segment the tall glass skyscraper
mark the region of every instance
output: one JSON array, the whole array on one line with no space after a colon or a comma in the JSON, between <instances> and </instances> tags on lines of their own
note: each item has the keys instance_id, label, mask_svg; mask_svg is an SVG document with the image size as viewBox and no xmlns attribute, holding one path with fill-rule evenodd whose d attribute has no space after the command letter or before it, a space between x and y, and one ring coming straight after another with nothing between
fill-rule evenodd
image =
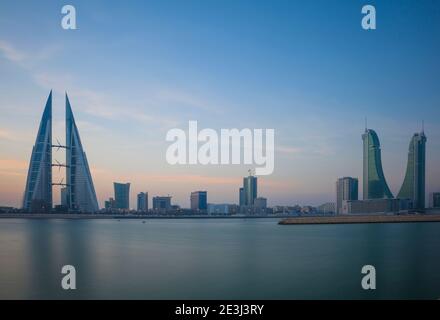
<instances>
[{"instance_id":1,"label":"tall glass skyscraper","mask_svg":"<svg viewBox=\"0 0 440 320\"><path fill-rule=\"evenodd\" d=\"M254 205L254 201L257 197L257 177L252 175L247 176L249 177L244 177L243 179L244 205L247 206L252 206Z\"/></svg>"},{"instance_id":2,"label":"tall glass skyscraper","mask_svg":"<svg viewBox=\"0 0 440 320\"><path fill-rule=\"evenodd\" d=\"M117 209L124 209L128 210L129 208L129 201L130 183L120 183L114 182L115 205Z\"/></svg>"},{"instance_id":3,"label":"tall glass skyscraper","mask_svg":"<svg viewBox=\"0 0 440 320\"><path fill-rule=\"evenodd\" d=\"M69 211L90 212L95 212L99 210L97 199L88 163L87 158L82 146L81 141L67 94L66 95L66 158L67 202Z\"/></svg>"},{"instance_id":4,"label":"tall glass skyscraper","mask_svg":"<svg viewBox=\"0 0 440 320\"><path fill-rule=\"evenodd\" d=\"M371 199L394 198L386 182L382 168L380 143L377 135L375 131L371 129L366 129L364 134L362 135L363 143L363 200Z\"/></svg>"},{"instance_id":5,"label":"tall glass skyscraper","mask_svg":"<svg viewBox=\"0 0 440 320\"><path fill-rule=\"evenodd\" d=\"M51 91L47 100L46 104L40 124L35 143L32 150L28 172L23 201L23 209L24 209L30 212L44 212L52 210L52 91Z\"/></svg>"},{"instance_id":6,"label":"tall glass skyscraper","mask_svg":"<svg viewBox=\"0 0 440 320\"><path fill-rule=\"evenodd\" d=\"M412 203L414 209L425 209L425 165L426 143L427 139L423 131L420 133L415 133L410 141L408 155L408 160L405 178L402 186L398 195L398 198L411 199Z\"/></svg>"},{"instance_id":7,"label":"tall glass skyscraper","mask_svg":"<svg viewBox=\"0 0 440 320\"><path fill-rule=\"evenodd\" d=\"M206 211L207 209L207 191L196 191L191 193L190 198L191 209L193 210L200 211Z\"/></svg>"},{"instance_id":8,"label":"tall glass skyscraper","mask_svg":"<svg viewBox=\"0 0 440 320\"><path fill-rule=\"evenodd\" d=\"M358 200L358 179L350 177L344 177L338 179L336 183L336 193L337 197L336 202L336 213L338 214L342 213L342 206L344 200Z\"/></svg>"},{"instance_id":9,"label":"tall glass skyscraper","mask_svg":"<svg viewBox=\"0 0 440 320\"><path fill-rule=\"evenodd\" d=\"M140 192L137 196L137 211L143 212L147 212L148 210L148 192Z\"/></svg>"}]
</instances>

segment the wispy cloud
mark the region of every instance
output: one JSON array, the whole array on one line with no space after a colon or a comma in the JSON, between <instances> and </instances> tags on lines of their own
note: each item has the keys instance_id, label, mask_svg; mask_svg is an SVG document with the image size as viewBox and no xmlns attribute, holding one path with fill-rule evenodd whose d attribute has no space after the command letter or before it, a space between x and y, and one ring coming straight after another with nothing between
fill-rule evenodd
<instances>
[{"instance_id":1,"label":"wispy cloud","mask_svg":"<svg viewBox=\"0 0 440 320\"><path fill-rule=\"evenodd\" d=\"M137 123L141 125L152 125L167 128L178 126L179 122L174 116L166 115L158 115L157 110L167 110L178 108L192 108L209 112L215 114L221 113L222 108L211 103L208 99L204 99L186 91L176 88L152 88L146 89L142 97L130 101L125 99L123 103L111 92L102 92L85 88L78 84L78 80L71 74L64 72L56 72L48 70L42 71L35 65L38 61L50 59L62 50L58 47L51 45L42 48L37 52L30 54L3 40L0 40L0 51L6 59L27 71L32 80L39 86L47 90L52 90L57 94L63 94L67 90L72 101L76 100L74 108L92 116L106 120L120 121L124 119L132 123Z\"/></svg>"},{"instance_id":2,"label":"wispy cloud","mask_svg":"<svg viewBox=\"0 0 440 320\"><path fill-rule=\"evenodd\" d=\"M303 152L303 150L302 148L289 146L278 145L275 149L276 152L282 153L290 155L297 155Z\"/></svg>"},{"instance_id":3,"label":"wispy cloud","mask_svg":"<svg viewBox=\"0 0 440 320\"><path fill-rule=\"evenodd\" d=\"M11 140L15 139L15 137L10 131L2 129L0 129L0 140Z\"/></svg>"},{"instance_id":4,"label":"wispy cloud","mask_svg":"<svg viewBox=\"0 0 440 320\"><path fill-rule=\"evenodd\" d=\"M30 141L28 140L33 138L32 137L30 133L28 134L22 132L24 131L15 131L8 129L1 128L0 131L0 140L13 141L11 142L24 141Z\"/></svg>"},{"instance_id":5,"label":"wispy cloud","mask_svg":"<svg viewBox=\"0 0 440 320\"><path fill-rule=\"evenodd\" d=\"M70 100L76 109L95 117L107 120L120 121L124 119L133 123L137 123L143 125L155 125L165 127L173 127L177 125L178 121L170 117L164 117L153 114L146 113L141 106L130 106L129 102L123 105L118 103L113 94L87 89L77 85L74 77L68 74L59 74L43 72L33 74L33 79L39 86L49 90L51 89L58 94L64 94L67 88ZM156 110L161 107L157 104L154 109Z\"/></svg>"},{"instance_id":6,"label":"wispy cloud","mask_svg":"<svg viewBox=\"0 0 440 320\"><path fill-rule=\"evenodd\" d=\"M172 105L182 107L187 107L194 108L211 112L217 114L222 113L222 108L213 104L207 100L179 89L164 88L160 88L152 92L151 96L152 102L160 104Z\"/></svg>"},{"instance_id":7,"label":"wispy cloud","mask_svg":"<svg viewBox=\"0 0 440 320\"><path fill-rule=\"evenodd\" d=\"M18 50L15 46L8 42L0 39L0 52L7 60L21 68L27 72L32 80L39 86L47 90L52 90L58 94L64 94L65 90L69 90L69 96L77 101L75 108L90 115L107 120L117 120L126 119L142 125L157 125L167 127L176 126L178 122L174 118L158 116L152 113L148 114L140 107L133 107L128 104L122 105L115 102L117 100L111 92L101 92L85 88L77 85L77 79L69 73L63 72L46 71L42 72L34 66L37 61L50 58L60 51L59 47L53 46L44 47L34 54L29 54L22 50ZM185 101L199 106L202 104L196 100L191 100L190 96L185 96L184 94L172 95L171 92L157 94L162 98L155 101L164 103L167 99ZM160 105L154 105L154 110L160 109Z\"/></svg>"},{"instance_id":8,"label":"wispy cloud","mask_svg":"<svg viewBox=\"0 0 440 320\"><path fill-rule=\"evenodd\" d=\"M25 174L27 169L27 162L25 161L14 159L0 159L0 175L20 175L20 176Z\"/></svg>"},{"instance_id":9,"label":"wispy cloud","mask_svg":"<svg viewBox=\"0 0 440 320\"><path fill-rule=\"evenodd\" d=\"M24 61L27 57L25 53L19 50L13 46L9 43L5 41L0 40L0 51L5 58L13 62L18 63Z\"/></svg>"},{"instance_id":10,"label":"wispy cloud","mask_svg":"<svg viewBox=\"0 0 440 320\"><path fill-rule=\"evenodd\" d=\"M35 64L40 62L49 60L51 59L62 51L62 47L56 44L47 45L39 48L31 52L21 49L9 42L4 40L0 39L0 55L19 66L30 71L34 68Z\"/></svg>"}]
</instances>

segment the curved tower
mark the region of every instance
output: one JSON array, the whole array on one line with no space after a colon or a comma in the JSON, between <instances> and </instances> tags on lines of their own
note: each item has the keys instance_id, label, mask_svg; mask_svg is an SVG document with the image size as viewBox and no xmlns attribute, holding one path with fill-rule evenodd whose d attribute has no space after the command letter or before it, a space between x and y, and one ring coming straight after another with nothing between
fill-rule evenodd
<instances>
[{"instance_id":1,"label":"curved tower","mask_svg":"<svg viewBox=\"0 0 440 320\"><path fill-rule=\"evenodd\" d=\"M380 143L377 135L375 131L371 129L366 129L364 134L362 135L363 143L363 200L371 199L394 198L386 182L382 168Z\"/></svg>"},{"instance_id":2,"label":"curved tower","mask_svg":"<svg viewBox=\"0 0 440 320\"><path fill-rule=\"evenodd\" d=\"M411 199L414 209L425 209L425 165L426 143L427 139L423 131L420 133L415 133L412 138L409 145L407 168L405 178L397 198L407 199Z\"/></svg>"},{"instance_id":3,"label":"curved tower","mask_svg":"<svg viewBox=\"0 0 440 320\"><path fill-rule=\"evenodd\" d=\"M31 155L23 201L23 209L32 212L44 212L51 211L52 207L52 90L48 97L42 117L34 146L33 146Z\"/></svg>"},{"instance_id":4,"label":"curved tower","mask_svg":"<svg viewBox=\"0 0 440 320\"><path fill-rule=\"evenodd\" d=\"M90 212L95 212L99 209L96 195L94 187L85 152L84 152L69 100L66 93L66 156L67 204L69 211Z\"/></svg>"}]
</instances>

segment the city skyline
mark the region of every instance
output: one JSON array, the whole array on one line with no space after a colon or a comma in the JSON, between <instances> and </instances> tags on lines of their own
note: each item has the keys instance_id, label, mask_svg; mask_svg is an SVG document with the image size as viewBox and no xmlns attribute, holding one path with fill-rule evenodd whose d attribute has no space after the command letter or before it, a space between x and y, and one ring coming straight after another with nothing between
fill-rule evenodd
<instances>
[{"instance_id":1,"label":"city skyline","mask_svg":"<svg viewBox=\"0 0 440 320\"><path fill-rule=\"evenodd\" d=\"M65 93L66 127L66 145L52 143L52 89L48 97L39 126L35 144L32 150L24 194L22 208L28 211L49 211L53 206L52 190L54 185L61 185L60 203L65 202L66 209L70 211L89 212L97 212L100 208L97 202L93 181L87 160L81 141L67 93ZM388 186L383 172L380 141L376 132L366 127L362 135L363 145L363 200L380 199L411 199L413 209L425 209L426 138L423 126L421 132L414 134L410 141L408 152L408 159L404 181L397 196L393 196ZM338 178L336 190L336 213L340 213L343 200L358 200L358 178L344 177ZM103 208L130 210L130 182L124 183L113 182L114 188L114 198L110 198L104 202ZM238 192L239 206L254 206L254 201L258 198L257 179L252 170L248 169L248 176L243 177L243 183ZM201 210L206 210L207 191L192 191L190 195L190 209L199 210L199 198L203 193L204 203ZM53 166L66 169L66 184L52 182L52 170ZM52 148L62 148L66 150L66 163L52 163ZM137 208L141 207L139 197L146 194L142 192L136 196ZM145 202L148 208L148 195Z\"/></svg>"},{"instance_id":2,"label":"city skyline","mask_svg":"<svg viewBox=\"0 0 440 320\"><path fill-rule=\"evenodd\" d=\"M60 28L59 4L43 1L29 4L25 13L14 3L0 3L0 30L11 30L9 34L0 33L0 102L2 113L0 121L0 204L20 207L22 199L31 150L47 94L53 88L53 106L61 105L67 89L74 104L77 123L90 166L100 207L113 193L113 181L130 181L132 185L130 204L136 204L136 193L147 190L151 195L172 194L174 203L189 207L189 191L207 189L212 203L236 203L243 176L250 168L244 165L224 166L169 166L165 160L165 134L169 128L184 128L189 120L197 120L201 126L219 130L223 128L275 128L275 174L260 178L258 191L268 199L268 205L320 204L334 200L334 182L341 176L362 177L362 148L359 135L366 115L371 127L376 129L381 141L383 171L391 193L397 195L404 181L410 136L420 131L422 119L429 139L426 157L426 194L438 191L440 187L440 131L439 127L440 73L436 55L439 49L440 27L430 3L423 6L406 3L407 10L397 13L389 3L377 2L378 29L368 33L360 27L361 3L333 4L322 1L300 5L284 1L269 5L244 1L219 7L215 3L175 2L171 11L159 2L137 3L127 8L113 3L77 1L78 31L66 31ZM64 116L61 109L53 108L53 138L64 142ZM53 170L53 182L59 182L64 173ZM53 158L62 162L65 153L53 151ZM58 187L53 194L54 204L61 202ZM363 192L360 178L359 193Z\"/></svg>"}]
</instances>

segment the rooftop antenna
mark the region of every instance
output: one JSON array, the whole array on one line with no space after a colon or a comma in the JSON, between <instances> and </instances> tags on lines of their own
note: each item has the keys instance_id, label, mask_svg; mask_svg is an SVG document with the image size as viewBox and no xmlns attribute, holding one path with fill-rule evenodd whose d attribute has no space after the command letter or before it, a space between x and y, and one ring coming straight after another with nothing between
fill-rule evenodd
<instances>
[{"instance_id":1,"label":"rooftop antenna","mask_svg":"<svg viewBox=\"0 0 440 320\"><path fill-rule=\"evenodd\" d=\"M422 133L424 133L424 120L422 120Z\"/></svg>"},{"instance_id":2,"label":"rooftop antenna","mask_svg":"<svg viewBox=\"0 0 440 320\"><path fill-rule=\"evenodd\" d=\"M365 132L367 132L368 128L367 121L367 117L365 117Z\"/></svg>"}]
</instances>

